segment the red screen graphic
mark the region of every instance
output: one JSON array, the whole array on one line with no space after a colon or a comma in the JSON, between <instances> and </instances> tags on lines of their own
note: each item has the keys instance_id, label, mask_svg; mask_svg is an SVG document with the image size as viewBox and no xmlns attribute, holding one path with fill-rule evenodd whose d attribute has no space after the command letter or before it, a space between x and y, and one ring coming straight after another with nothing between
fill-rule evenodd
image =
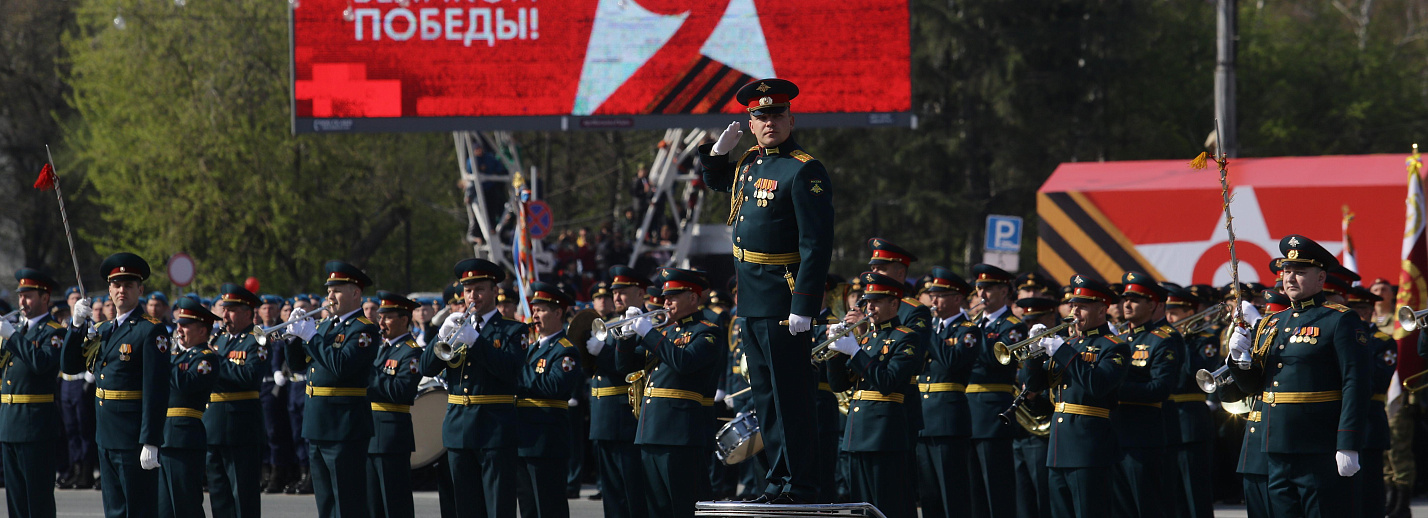
<instances>
[{"instance_id":1,"label":"red screen graphic","mask_svg":"<svg viewBox=\"0 0 1428 518\"><path fill-rule=\"evenodd\" d=\"M860 2L790 0L570 0L561 2L520 0L303 0L293 11L294 102L297 119L333 119L574 116L581 117L738 113L743 109L732 100L738 87L757 78L782 77L799 85L802 94L792 103L796 113L891 113L911 110L908 13L907 0L867 0Z\"/></svg>"}]
</instances>

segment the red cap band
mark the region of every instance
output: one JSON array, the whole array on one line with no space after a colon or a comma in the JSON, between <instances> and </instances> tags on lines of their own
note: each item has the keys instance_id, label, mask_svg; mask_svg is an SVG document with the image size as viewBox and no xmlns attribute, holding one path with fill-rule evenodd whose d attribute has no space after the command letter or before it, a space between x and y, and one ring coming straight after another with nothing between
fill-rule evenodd
<instances>
[{"instance_id":1,"label":"red cap band","mask_svg":"<svg viewBox=\"0 0 1428 518\"><path fill-rule=\"evenodd\" d=\"M664 282L662 288L663 291L678 291L689 290L698 293L702 292L702 288L698 284L687 282L673 280Z\"/></svg>"},{"instance_id":2,"label":"red cap band","mask_svg":"<svg viewBox=\"0 0 1428 518\"><path fill-rule=\"evenodd\" d=\"M868 284L864 288L864 293L869 294L902 296L903 292L902 288L894 285Z\"/></svg>"},{"instance_id":3,"label":"red cap band","mask_svg":"<svg viewBox=\"0 0 1428 518\"><path fill-rule=\"evenodd\" d=\"M1124 288L1124 293L1132 293L1159 301L1162 298L1155 291L1145 286L1137 284L1126 284Z\"/></svg>"},{"instance_id":4,"label":"red cap band","mask_svg":"<svg viewBox=\"0 0 1428 518\"><path fill-rule=\"evenodd\" d=\"M905 265L910 265L911 261L909 257L887 250L881 249L873 250L871 260L882 260L899 262Z\"/></svg>"}]
</instances>

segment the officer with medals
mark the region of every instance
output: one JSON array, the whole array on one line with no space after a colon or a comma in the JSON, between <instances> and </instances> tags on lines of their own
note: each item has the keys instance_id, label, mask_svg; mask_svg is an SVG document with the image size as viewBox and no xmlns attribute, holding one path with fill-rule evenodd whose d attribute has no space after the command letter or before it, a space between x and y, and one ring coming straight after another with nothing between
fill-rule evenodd
<instances>
[{"instance_id":1,"label":"officer with medals","mask_svg":"<svg viewBox=\"0 0 1428 518\"><path fill-rule=\"evenodd\" d=\"M1183 359L1178 385L1172 389L1170 400L1175 403L1173 415L1168 421L1166 431L1171 490L1184 497L1172 497L1172 501L1181 502L1173 515L1191 518L1210 518L1213 514L1213 501L1211 463L1213 451L1214 428L1209 406L1205 404L1207 396L1197 385L1195 375L1200 369L1215 370L1218 366L1218 340L1212 331L1192 331L1187 329L1182 333L1183 347L1181 354ZM1173 325L1197 313L1198 298L1186 287L1168 287L1166 302L1166 321Z\"/></svg>"},{"instance_id":2,"label":"officer with medals","mask_svg":"<svg viewBox=\"0 0 1428 518\"><path fill-rule=\"evenodd\" d=\"M591 419L589 439L594 442L604 513L608 518L644 518L647 510L644 498L645 480L638 450L634 445L637 423L629 402L629 385L615 363L616 345L620 339L611 332L602 340L593 336L584 344L588 353L596 357L596 369L592 379L590 405ZM647 281L637 275L633 269L622 265L616 265L609 268L613 307L611 314L602 314L601 318L608 322L616 320L631 307L642 309Z\"/></svg>"},{"instance_id":3,"label":"officer with medals","mask_svg":"<svg viewBox=\"0 0 1428 518\"><path fill-rule=\"evenodd\" d=\"M565 492L571 452L568 399L580 376L578 352L564 335L564 312L574 301L554 284L533 281L530 286L531 334L522 346L525 350L524 359L518 375L516 415L520 440L517 471L519 507L523 518L569 517L569 510Z\"/></svg>"},{"instance_id":4,"label":"officer with medals","mask_svg":"<svg viewBox=\"0 0 1428 518\"><path fill-rule=\"evenodd\" d=\"M208 345L213 327L219 318L191 298L183 297L174 306L176 330L170 354L169 393L165 423L163 429L164 440L159 455L158 516L168 518L203 516L203 488L205 473L205 459L209 446L203 418L217 381L220 358ZM105 478L105 486L109 485L110 479Z\"/></svg>"},{"instance_id":5,"label":"officer with medals","mask_svg":"<svg viewBox=\"0 0 1428 518\"><path fill-rule=\"evenodd\" d=\"M116 307L115 318L99 325L97 344L86 346L90 319L95 310L88 299L82 299L73 306L70 328L61 351L61 372L77 375L89 369L96 377L96 436L106 516L156 516L155 498L158 486L159 448L164 442L164 420L169 398L169 340L158 320L145 314L137 302L150 271L148 263L133 253L122 252L110 256L100 264L100 273L108 280L108 291Z\"/></svg>"},{"instance_id":6,"label":"officer with medals","mask_svg":"<svg viewBox=\"0 0 1428 518\"><path fill-rule=\"evenodd\" d=\"M963 516L966 510L963 505L970 497L967 466L971 432L971 419L965 392L973 362L982 350L982 331L963 310L966 297L973 288L951 270L941 267L933 267L930 272L930 280L926 288L935 323L931 332L934 339L927 349L928 362L922 375L918 377L923 426L916 445L919 489L924 517L942 517Z\"/></svg>"},{"instance_id":7,"label":"officer with medals","mask_svg":"<svg viewBox=\"0 0 1428 518\"><path fill-rule=\"evenodd\" d=\"M643 372L635 382L644 384L636 440L644 469L648 512L650 517L693 517L696 501L709 499L712 494L709 465L713 443L713 397L718 382L720 359L726 343L722 330L713 323L703 319L699 306L702 292L709 287L703 275L690 270L663 267L658 276L664 298L664 307L669 310L667 323L656 330L649 316L636 319L622 329L623 337L616 345L616 361L622 372ZM629 308L625 316L641 315L639 308Z\"/></svg>"},{"instance_id":8,"label":"officer with medals","mask_svg":"<svg viewBox=\"0 0 1428 518\"><path fill-rule=\"evenodd\" d=\"M373 433L367 448L366 475L368 510L372 518L386 517L401 518L414 516L410 459L415 448L411 411L421 379L418 367L422 349L411 336L412 313L419 305L401 295L386 291L378 291L377 322L382 335L382 344L372 364L374 371L367 389L373 420Z\"/></svg>"},{"instance_id":9,"label":"officer with medals","mask_svg":"<svg viewBox=\"0 0 1428 518\"><path fill-rule=\"evenodd\" d=\"M803 440L817 435L813 413L813 372L808 366L812 319L819 312L832 249L834 217L831 181L822 164L800 148L791 135L795 121L789 103L800 91L790 81L772 78L753 81L740 88L735 97L750 115L749 127L759 145L749 148L734 162L729 157L743 135L738 122L731 123L715 143L699 146L704 182L711 190L732 193L729 223L733 228L735 265L743 302L741 306L754 404L760 420L766 455L771 464L759 502L808 503L818 498L816 441Z\"/></svg>"},{"instance_id":10,"label":"officer with medals","mask_svg":"<svg viewBox=\"0 0 1428 518\"><path fill-rule=\"evenodd\" d=\"M1122 455L1111 420L1111 410L1120 398L1120 387L1126 376L1131 354L1129 345L1107 332L1107 309L1115 300L1115 292L1104 284L1081 275L1071 277L1074 328L1079 333L1068 340L1058 336L1045 337L1036 344L1046 355L1027 361L1027 390L1039 392L1050 390L1054 412L1051 417L1047 465L1050 469L1048 480L1052 516L1058 518L1108 516L1111 510L1113 468Z\"/></svg>"},{"instance_id":11,"label":"officer with medals","mask_svg":"<svg viewBox=\"0 0 1428 518\"><path fill-rule=\"evenodd\" d=\"M898 325L912 329L917 336L917 366L912 373L914 378L902 389L906 400L918 400L920 396L915 375L920 374L925 362L929 343L932 338L931 325L932 315L930 309L914 298L903 297L898 308ZM906 285L907 269L918 258L906 250L882 238L873 238L868 241L872 254L869 261L869 271L881 274ZM909 422L909 445L915 445L918 440L918 433L923 428L922 405L909 404L905 409ZM918 463L910 457L908 467L914 467Z\"/></svg>"},{"instance_id":12,"label":"officer with medals","mask_svg":"<svg viewBox=\"0 0 1428 518\"><path fill-rule=\"evenodd\" d=\"M1048 469L1045 464L1048 453L1048 437L1032 433L1025 433L1013 439L1014 468L1016 473L1016 485L1018 494L1036 496L1017 499L1017 517L1022 518L1050 517L1050 506L1048 495ZM1052 327L1060 324L1061 318L1058 312L1059 300L1054 298L1022 297L1017 300L1014 306L1019 311L1024 324L1031 326ZM1048 395L1028 392L1023 404L1030 408L1050 409ZM1018 371L1018 388L1024 388L1028 371L1024 368ZM1025 295L1032 292L1026 289L1019 276L1019 295ZM1037 289L1035 293L1047 293L1050 291ZM1045 277L1035 275L1039 280ZM1064 330L1060 335L1067 335Z\"/></svg>"},{"instance_id":13,"label":"officer with medals","mask_svg":"<svg viewBox=\"0 0 1428 518\"><path fill-rule=\"evenodd\" d=\"M6 499L9 516L54 517L56 513L54 496L56 465L55 451L60 431L59 407L55 403L64 326L49 316L51 292L59 289L58 283L46 273L30 268L21 268L14 273L18 283L16 290L19 307L18 325L14 325L7 319L0 319L0 397L0 458L3 462Z\"/></svg>"},{"instance_id":14,"label":"officer with medals","mask_svg":"<svg viewBox=\"0 0 1428 518\"><path fill-rule=\"evenodd\" d=\"M1027 329L1024 323L1010 311L1013 275L989 264L977 264L972 267L974 286L984 307L975 321L983 331L984 338L980 353L973 364L966 391L972 423L972 449L969 462L972 497L970 501L973 516L998 518L1009 517L1014 513L1015 482L1012 439L1027 433L1020 426L1001 422L999 417L1010 405L1014 397L1018 365L1000 365L993 352L993 346L997 341L1012 344L1026 337Z\"/></svg>"},{"instance_id":15,"label":"officer with medals","mask_svg":"<svg viewBox=\"0 0 1428 518\"><path fill-rule=\"evenodd\" d=\"M424 376L442 375L448 388L448 406L442 427L442 437L453 482L457 516L464 517L513 518L516 512L518 434L515 408L519 373L522 367L528 327L520 322L508 319L497 310L498 283L506 278L504 270L492 262L475 258L459 261L453 270L462 286L465 313L451 313L439 330L436 342L426 347L420 359L420 370ZM450 344L452 356L445 361L436 355L437 343Z\"/></svg>"},{"instance_id":16,"label":"officer with medals","mask_svg":"<svg viewBox=\"0 0 1428 518\"><path fill-rule=\"evenodd\" d=\"M1356 315L1342 305L1328 304L1322 291L1328 270L1339 264L1333 255L1305 236L1291 235L1281 239L1283 292L1292 300L1290 309L1265 317L1254 326L1253 338L1248 330L1237 325L1230 339L1231 371L1241 390L1254 393L1263 392L1263 451L1268 454L1268 484L1271 510L1278 516L1347 516L1351 514L1352 477L1359 469L1359 451L1364 447L1369 403L1372 387L1369 371L1364 364L1369 335Z\"/></svg>"},{"instance_id":17,"label":"officer with medals","mask_svg":"<svg viewBox=\"0 0 1428 518\"><path fill-rule=\"evenodd\" d=\"M1367 429L1365 433L1365 445L1360 455L1362 468L1353 478L1355 496L1353 506L1355 516L1379 518L1387 514L1387 505L1383 474L1384 452L1390 445L1389 424L1386 409L1387 396L1397 365L1397 346L1392 337L1380 331L1373 323L1374 306L1381 298L1365 288L1355 285L1348 288L1345 298L1348 306L1358 315L1370 337L1365 352L1372 375L1371 380L1372 393L1368 407Z\"/></svg>"},{"instance_id":18,"label":"officer with medals","mask_svg":"<svg viewBox=\"0 0 1428 518\"><path fill-rule=\"evenodd\" d=\"M263 303L260 298L239 285L229 283L221 286L219 304L223 309L223 332L213 340L212 349L221 359L212 366L216 369L216 379L208 407L202 416L208 443L206 467L211 509L216 518L260 516L260 487L262 448L266 435L259 396L264 377L270 374L270 364L266 348L258 344L253 311Z\"/></svg>"},{"instance_id":19,"label":"officer with medals","mask_svg":"<svg viewBox=\"0 0 1428 518\"><path fill-rule=\"evenodd\" d=\"M1149 275L1136 271L1129 271L1122 275L1122 311L1128 330L1118 338L1131 346L1129 365L1119 391L1119 404L1113 408L1111 422L1124 455L1115 467L1114 490L1116 515L1128 517L1161 517L1168 511L1164 495L1170 488L1165 464L1167 439L1166 412L1175 412L1173 403L1168 402L1170 391L1180 385L1184 346L1180 334L1164 321L1164 303L1168 291Z\"/></svg>"},{"instance_id":20,"label":"officer with medals","mask_svg":"<svg viewBox=\"0 0 1428 518\"><path fill-rule=\"evenodd\" d=\"M309 445L310 475L320 515L326 518L368 515L367 498L361 493L367 487L365 473L366 453L372 433L372 415L367 396L367 389L380 338L378 326L361 314L362 290L373 282L360 268L341 261L330 261L325 265L327 293L325 308L330 316L317 323L305 317L308 312L295 310L289 319L299 321L288 328L295 338L289 341L286 356L290 371L307 373L306 396L302 433Z\"/></svg>"},{"instance_id":21,"label":"officer with medals","mask_svg":"<svg viewBox=\"0 0 1428 518\"><path fill-rule=\"evenodd\" d=\"M910 518L916 515L914 495L917 488L907 486L909 452L914 446L909 439L906 405L916 403L905 400L904 393L906 383L920 367L920 336L910 328L897 325L897 314L906 286L901 282L877 273L867 272L860 275L863 285L864 310L868 313L873 331L860 340L845 335L829 347L842 355L829 360L828 374L831 387L836 391L854 390L842 449L850 453L850 495L853 500L872 503L888 518ZM830 327L829 335L839 332L843 324Z\"/></svg>"}]
</instances>

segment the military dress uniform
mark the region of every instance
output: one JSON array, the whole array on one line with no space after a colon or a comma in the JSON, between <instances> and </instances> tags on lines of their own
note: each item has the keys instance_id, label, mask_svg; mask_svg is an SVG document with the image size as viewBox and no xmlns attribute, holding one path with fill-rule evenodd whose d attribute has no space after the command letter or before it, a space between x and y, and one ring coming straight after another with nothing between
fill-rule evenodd
<instances>
[{"instance_id":1,"label":"military dress uniform","mask_svg":"<svg viewBox=\"0 0 1428 518\"><path fill-rule=\"evenodd\" d=\"M1111 511L1111 487L1112 469L1122 455L1111 420L1111 410L1120 399L1120 387L1125 378L1131 355L1130 347L1101 326L1087 330L1067 341L1045 360L1028 362L1027 390L1039 392L1050 390L1054 411L1051 417L1047 465L1050 469L1048 479L1052 516L1056 518L1107 516ZM1110 287L1077 274L1071 280L1073 302L1096 302L1108 304L1115 299Z\"/></svg>"},{"instance_id":2,"label":"military dress uniform","mask_svg":"<svg viewBox=\"0 0 1428 518\"><path fill-rule=\"evenodd\" d=\"M1251 410L1245 417L1246 425L1243 436L1243 441L1236 470L1242 477L1243 493L1248 518L1269 518L1274 515L1271 511L1268 484L1268 455L1264 452L1265 430L1263 419L1265 405L1256 396L1251 402Z\"/></svg>"},{"instance_id":3,"label":"military dress uniform","mask_svg":"<svg viewBox=\"0 0 1428 518\"><path fill-rule=\"evenodd\" d=\"M578 351L566 337L563 330L546 337L538 337L533 326L524 348L524 360L518 376L516 412L520 441L518 449L518 499L522 518L560 518L570 516L565 492L571 452L568 399L580 376ZM573 304L573 300L552 283L536 282L531 284L531 304L549 304L564 308Z\"/></svg>"},{"instance_id":4,"label":"military dress uniform","mask_svg":"<svg viewBox=\"0 0 1428 518\"><path fill-rule=\"evenodd\" d=\"M391 339L384 338L372 365L373 371L367 392L372 414L373 432L367 448L366 473L368 510L371 517L405 518L414 516L410 459L415 447L411 410L420 385L419 359L423 351L409 332ZM378 314L395 312L410 318L412 311L418 307L416 303L396 293L378 291Z\"/></svg>"},{"instance_id":5,"label":"military dress uniform","mask_svg":"<svg viewBox=\"0 0 1428 518\"><path fill-rule=\"evenodd\" d=\"M81 327L70 327L61 351L61 371L67 374L79 374L88 369L95 373L96 432L105 514L111 518L131 516L144 517L156 515L155 499L158 489L157 472L140 468L140 452L144 445L158 447L164 443L164 422L169 396L169 340L158 320L145 314L142 308L137 307L129 312L99 326L97 350L84 346L89 330ZM148 263L134 254L120 253L109 257L101 265L101 272L108 280L135 279L141 281L149 275Z\"/></svg>"},{"instance_id":6,"label":"military dress uniform","mask_svg":"<svg viewBox=\"0 0 1428 518\"><path fill-rule=\"evenodd\" d=\"M590 384L590 408L591 420L589 438L594 442L604 513L607 518L644 518L647 510L644 499L644 476L638 450L633 443L638 423L629 404L629 386L616 363L616 350L619 339L611 332L605 338L596 359L596 368ZM642 287L648 282L634 274L633 269L620 265L610 267L611 289L619 289L633 286ZM603 315L607 322L621 317L618 315Z\"/></svg>"},{"instance_id":7,"label":"military dress uniform","mask_svg":"<svg viewBox=\"0 0 1428 518\"><path fill-rule=\"evenodd\" d=\"M1181 334L1181 348L1177 353L1182 359L1176 384L1171 389L1169 400L1174 405L1166 407L1167 481L1171 495L1167 508L1172 518L1209 518L1213 516L1213 496L1210 485L1211 477L1212 442L1214 433L1210 409L1206 404L1207 396L1197 385L1195 374L1202 369L1213 371L1218 367L1218 347L1205 347L1207 334ZM1197 299L1188 289L1177 286L1167 286L1166 307L1182 306L1194 311Z\"/></svg>"},{"instance_id":8,"label":"military dress uniform","mask_svg":"<svg viewBox=\"0 0 1428 518\"><path fill-rule=\"evenodd\" d=\"M1377 518L1387 515L1384 481L1384 452L1390 448L1389 422L1386 410L1387 396L1397 365L1397 345L1391 336L1380 331L1371 320L1362 320L1365 330L1370 335L1365 351L1367 366L1371 372L1371 393L1365 432L1365 444L1360 456L1361 470L1353 477L1354 491L1354 501L1352 505L1356 516ZM1346 297L1349 304L1372 304L1381 299L1363 287L1351 287Z\"/></svg>"},{"instance_id":9,"label":"military dress uniform","mask_svg":"<svg viewBox=\"0 0 1428 518\"><path fill-rule=\"evenodd\" d=\"M922 423L915 449L917 461L919 490L924 516L966 516L964 504L970 497L967 464L971 433L971 417L965 392L972 366L983 347L982 331L964 311L935 323L932 331L933 343L927 347L927 366L918 378ZM931 271L931 283L926 290L936 293L956 290L966 296L971 290L971 286L950 270L935 266Z\"/></svg>"},{"instance_id":10,"label":"military dress uniform","mask_svg":"<svg viewBox=\"0 0 1428 518\"><path fill-rule=\"evenodd\" d=\"M266 348L259 344L255 324L242 329L227 329L213 340L212 349L222 359L214 365L217 377L208 408L202 417L208 440L207 475L211 507L215 518L260 517L260 486L262 451L266 436L264 417L259 399L263 378L271 374ZM262 303L258 297L237 284L226 284L221 287L220 303L224 306L246 305L255 310Z\"/></svg>"},{"instance_id":11,"label":"military dress uniform","mask_svg":"<svg viewBox=\"0 0 1428 518\"><path fill-rule=\"evenodd\" d=\"M520 322L506 319L495 308L479 315L469 313L480 308L468 307L468 324L477 330L478 338L460 355L449 362L435 356L435 347L426 347L419 363L424 376L441 376L448 388L448 406L442 427L442 443L447 449L447 461L452 475L457 515L463 517L513 518L516 514L517 452L519 441L515 410L518 376L523 360L522 344L526 343L529 328ZM461 283L486 282L499 283L504 277L504 271L494 263L478 259L467 259L456 264L455 273Z\"/></svg>"},{"instance_id":12,"label":"military dress uniform","mask_svg":"<svg viewBox=\"0 0 1428 518\"><path fill-rule=\"evenodd\" d=\"M1115 468L1114 488L1116 515L1128 517L1161 517L1169 510L1166 500L1172 498L1167 475L1166 456L1167 435L1172 431L1167 426L1167 413L1174 414L1174 403L1168 400L1172 389L1179 385L1183 360L1183 341L1179 333L1161 318L1132 327L1118 338L1130 346L1131 356L1124 380L1120 388L1120 400L1112 412L1111 422L1124 455ZM1145 298L1157 302L1164 301L1169 292L1148 275L1141 272L1129 271L1122 276L1123 297Z\"/></svg>"},{"instance_id":13,"label":"military dress uniform","mask_svg":"<svg viewBox=\"0 0 1428 518\"><path fill-rule=\"evenodd\" d=\"M203 516L203 485L205 474L205 456L209 447L203 418L218 377L219 356L205 344L183 349L175 341L170 352L169 396L163 433L164 440L159 452L158 516L166 518L180 518ZM177 324L199 323L210 325L217 320L216 316L186 296L174 304Z\"/></svg>"},{"instance_id":14,"label":"military dress uniform","mask_svg":"<svg viewBox=\"0 0 1428 518\"><path fill-rule=\"evenodd\" d=\"M1017 492L1028 497L1017 499L1017 518L1049 517L1051 513L1048 488L1049 471L1046 465L1049 442L1045 434L1027 433L1012 439ZM1055 316L1061 301L1051 298L1030 297L1017 300L1016 306L1022 309L1023 322L1029 322L1044 315ZM1030 410L1050 413L1049 394L1025 392L1026 397L1022 404ZM1023 390L1030 373L1024 365L1017 373L1018 389ZM1064 329L1056 335L1064 337L1070 334ZM1037 282L1047 282L1038 275ZM1023 284L1019 278L1018 286Z\"/></svg>"},{"instance_id":15,"label":"military dress uniform","mask_svg":"<svg viewBox=\"0 0 1428 518\"><path fill-rule=\"evenodd\" d=\"M58 379L60 352L64 340L63 325L53 320L47 311L28 319L21 315L22 326L8 338L0 340L0 399L0 457L3 461L6 502L9 516L53 517L56 513L54 495L54 477L56 470L55 445L60 429L59 409L55 402ZM33 269L23 268L14 273L18 283L17 292L43 290L54 294L59 284L46 274Z\"/></svg>"},{"instance_id":16,"label":"military dress uniform","mask_svg":"<svg viewBox=\"0 0 1428 518\"><path fill-rule=\"evenodd\" d=\"M1326 303L1323 292L1292 302L1291 308L1262 318L1257 324L1251 342L1256 351L1253 364L1246 370L1232 363L1231 371L1239 388L1252 393L1263 391L1264 450L1268 455L1268 487L1274 515L1347 516L1350 512L1352 482L1337 473L1336 451L1361 451L1364 445L1371 385L1364 363L1369 336L1359 319L1344 306ZM1309 264L1327 270L1338 263L1336 259L1316 243L1303 236L1291 235L1280 241L1285 263Z\"/></svg>"},{"instance_id":17,"label":"military dress uniform","mask_svg":"<svg viewBox=\"0 0 1428 518\"><path fill-rule=\"evenodd\" d=\"M968 379L967 396L972 423L972 448L969 462L973 516L1010 517L1015 511L1015 480L1012 440L1027 434L1019 425L1002 422L999 417L1010 405L1014 397L1018 365L1002 365L996 359L992 348L998 341L1010 345L1027 337L1026 325L1013 314L1008 305L995 311L982 313L977 323L983 330L983 344ZM1010 284L1014 276L994 266L979 263L972 268L975 285L996 284Z\"/></svg>"},{"instance_id":18,"label":"military dress uniform","mask_svg":"<svg viewBox=\"0 0 1428 518\"><path fill-rule=\"evenodd\" d=\"M792 136L773 147L752 146L735 162L726 155L712 155L713 143L699 147L705 185L716 192L732 192L729 223L732 227L734 259L741 296L740 313L745 318L746 348L753 387L753 400L759 416L766 455L771 464L763 494L771 498L786 495L789 502L808 502L818 497L816 442L803 439L816 436L812 398L813 372L807 368L811 333L792 335L782 321L792 315L815 317L819 312L832 249L834 217L831 181L822 164L799 146ZM782 113L799 90L789 81L767 78L744 85L735 96L754 116Z\"/></svg>"},{"instance_id":19,"label":"military dress uniform","mask_svg":"<svg viewBox=\"0 0 1428 518\"><path fill-rule=\"evenodd\" d=\"M643 397L635 443L639 447L645 478L648 515L652 517L693 517L696 502L712 497L709 474L710 453L713 447L713 400L719 376L719 359L727 342L718 326L701 318L701 313L697 311L640 337L632 334L617 343L617 363L623 373L644 372L634 383L643 383ZM703 277L691 271L666 268L659 273L665 295L684 290L701 291L707 287Z\"/></svg>"},{"instance_id":20,"label":"military dress uniform","mask_svg":"<svg viewBox=\"0 0 1428 518\"><path fill-rule=\"evenodd\" d=\"M372 418L367 392L373 362L379 349L380 333L376 325L364 316L360 307L343 314L324 318L316 327L316 332L309 340L291 339L286 352L288 365L293 372L306 372L308 379L302 432L309 445L311 479L320 515L326 518L368 515L365 474L366 452L372 432ZM337 260L326 264L328 286L351 282L360 289L371 284L370 277L354 266Z\"/></svg>"}]
</instances>

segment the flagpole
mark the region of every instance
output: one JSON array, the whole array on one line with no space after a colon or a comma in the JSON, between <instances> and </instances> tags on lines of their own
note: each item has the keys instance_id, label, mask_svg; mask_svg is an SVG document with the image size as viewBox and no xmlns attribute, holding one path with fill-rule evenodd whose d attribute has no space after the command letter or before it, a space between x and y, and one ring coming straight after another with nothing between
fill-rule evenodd
<instances>
[{"instance_id":1,"label":"flagpole","mask_svg":"<svg viewBox=\"0 0 1428 518\"><path fill-rule=\"evenodd\" d=\"M76 276L76 281L80 289L82 297L88 294L84 286L73 239L62 195L61 182L59 181L57 167L55 166L49 146L45 144L48 162L55 177L55 190L59 208L61 213L63 226Z\"/></svg>"}]
</instances>

